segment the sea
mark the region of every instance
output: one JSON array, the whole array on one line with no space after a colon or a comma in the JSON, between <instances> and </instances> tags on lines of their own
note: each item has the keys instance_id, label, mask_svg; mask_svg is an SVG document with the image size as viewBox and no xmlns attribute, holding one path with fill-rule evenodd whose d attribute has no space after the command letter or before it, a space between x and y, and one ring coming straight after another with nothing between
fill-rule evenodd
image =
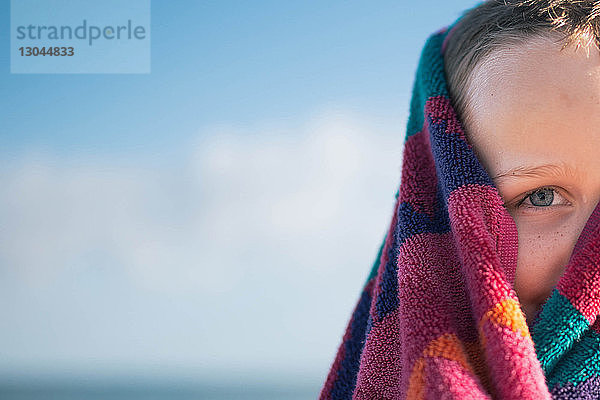
<instances>
[{"instance_id":1,"label":"sea","mask_svg":"<svg viewBox=\"0 0 600 400\"><path fill-rule=\"evenodd\" d=\"M233 385L229 387L220 385L165 385L161 384L129 385L120 383L116 384L109 383L89 385L62 383L50 384L32 384L20 383L8 383L0 384L0 400L75 400L85 399L94 400L190 400L194 399L211 400L232 400L236 399L261 400L299 400L316 399L320 388L312 386L304 387L291 382L268 386L259 384L249 385Z\"/></svg>"},{"instance_id":2,"label":"sea","mask_svg":"<svg viewBox=\"0 0 600 400\"><path fill-rule=\"evenodd\" d=\"M261 400L298 400L317 399L320 389L319 384L293 381L266 382L243 382L215 383L205 382L201 383L153 382L148 381L131 383L120 381L113 382L109 381L72 381L58 380L54 382L46 380L28 382L21 379L0 382L0 400L134 400L190 400L194 399L211 400L232 400L236 399Z\"/></svg>"}]
</instances>

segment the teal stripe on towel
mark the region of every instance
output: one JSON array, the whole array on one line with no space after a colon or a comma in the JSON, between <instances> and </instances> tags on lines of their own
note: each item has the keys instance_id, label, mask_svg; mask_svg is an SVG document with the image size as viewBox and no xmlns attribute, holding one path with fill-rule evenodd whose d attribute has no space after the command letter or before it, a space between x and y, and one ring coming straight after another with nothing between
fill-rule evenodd
<instances>
[{"instance_id":1,"label":"teal stripe on towel","mask_svg":"<svg viewBox=\"0 0 600 400\"><path fill-rule=\"evenodd\" d=\"M571 304L567 298L554 289L549 299L544 305L537 322L532 328L532 338L535 344L537 356L541 364L543 370L547 377L551 374L553 369L559 358L573 346L574 342L580 339L583 333L589 326L587 319Z\"/></svg>"},{"instance_id":2,"label":"teal stripe on towel","mask_svg":"<svg viewBox=\"0 0 600 400\"><path fill-rule=\"evenodd\" d=\"M424 123L424 107L427 100L432 97L441 96L449 97L448 90L446 85L443 58L440 55L442 44L446 35L446 31L430 37L427 41L422 52L417 72L417 76L414 84L410 107L410 114L407 126L407 134L405 137L405 141L411 136L422 130Z\"/></svg>"}]
</instances>

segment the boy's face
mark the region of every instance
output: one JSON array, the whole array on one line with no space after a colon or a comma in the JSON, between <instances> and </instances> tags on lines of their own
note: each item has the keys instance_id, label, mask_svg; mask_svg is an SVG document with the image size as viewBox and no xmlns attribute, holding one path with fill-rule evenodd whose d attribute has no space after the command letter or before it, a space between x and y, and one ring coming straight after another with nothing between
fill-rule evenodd
<instances>
[{"instance_id":1,"label":"boy's face","mask_svg":"<svg viewBox=\"0 0 600 400\"><path fill-rule=\"evenodd\" d=\"M468 111L472 114L466 128L469 139L480 160L494 181L505 202L505 206L516 222L519 240L517 269L514 286L529 322L548 296L562 274L580 233L600 198L600 56L594 47L576 49L572 46L560 51L561 45L548 40L533 40L526 45L513 46L510 51L498 51L476 68L470 88L472 94Z\"/></svg>"}]
</instances>

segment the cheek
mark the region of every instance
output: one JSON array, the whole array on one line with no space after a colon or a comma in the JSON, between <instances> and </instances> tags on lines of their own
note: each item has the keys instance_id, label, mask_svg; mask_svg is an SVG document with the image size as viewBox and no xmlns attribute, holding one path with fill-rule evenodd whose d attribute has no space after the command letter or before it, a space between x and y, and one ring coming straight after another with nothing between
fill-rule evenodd
<instances>
[{"instance_id":1,"label":"cheek","mask_svg":"<svg viewBox=\"0 0 600 400\"><path fill-rule=\"evenodd\" d=\"M548 296L562 274L572 252L578 232L567 225L548 227L541 229L539 225L531 226L516 223L519 234L518 258L514 284L515 290L521 301L544 301Z\"/></svg>"}]
</instances>

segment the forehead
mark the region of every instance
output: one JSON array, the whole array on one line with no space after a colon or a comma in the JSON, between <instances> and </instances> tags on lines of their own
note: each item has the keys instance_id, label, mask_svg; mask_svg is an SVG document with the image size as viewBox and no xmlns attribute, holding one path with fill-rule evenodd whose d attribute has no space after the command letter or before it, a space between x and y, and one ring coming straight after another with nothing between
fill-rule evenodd
<instances>
[{"instance_id":1,"label":"forehead","mask_svg":"<svg viewBox=\"0 0 600 400\"><path fill-rule=\"evenodd\" d=\"M558 161L583 170L590 169L585 164L593 161L600 171L599 153L600 149L600 55L595 47L581 47L569 46L561 51L561 45L549 39L540 39L493 52L475 68L468 89L467 112L470 116L466 129L468 137L479 157L491 176L524 163L528 165L550 163Z\"/></svg>"}]
</instances>

